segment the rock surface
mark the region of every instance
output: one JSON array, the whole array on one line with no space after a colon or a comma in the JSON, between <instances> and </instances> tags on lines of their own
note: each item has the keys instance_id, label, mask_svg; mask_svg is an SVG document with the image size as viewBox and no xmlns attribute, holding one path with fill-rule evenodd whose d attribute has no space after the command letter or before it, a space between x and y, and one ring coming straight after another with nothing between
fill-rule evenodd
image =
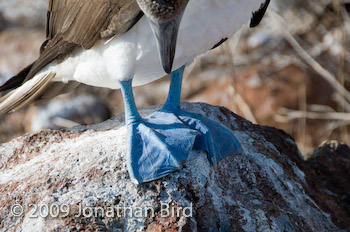
<instances>
[{"instance_id":1,"label":"rock surface","mask_svg":"<svg viewBox=\"0 0 350 232\"><path fill-rule=\"evenodd\" d=\"M347 145L339 143L335 141L331 141L326 143L314 151L313 155L306 161L307 173L307 177L310 188L313 190L311 194L316 200L317 204L322 208L329 212L332 212L331 216L333 221L335 221L342 228L350 228L350 153L350 149Z\"/></svg>"},{"instance_id":2,"label":"rock surface","mask_svg":"<svg viewBox=\"0 0 350 232\"><path fill-rule=\"evenodd\" d=\"M132 184L127 173L125 160L126 138L123 115L115 117L103 123L86 127L78 127L68 130L48 130L25 135L0 146L0 231L7 231L201 231L338 231L350 229L349 221L349 180L350 148L344 145L339 148L318 150L310 161L305 162L291 137L282 131L272 128L255 125L235 115L226 109L202 104L191 104L187 103L182 105L182 109L203 114L224 124L235 132L245 148L245 154L230 157L220 162L216 168L210 166L204 152L193 151L188 161L184 162L184 168L160 180L138 186ZM152 112L158 107L152 107L141 110L143 116ZM166 217L168 206L171 215ZM79 217L81 206L84 210ZM37 211L32 212L36 205Z\"/></svg>"}]
</instances>

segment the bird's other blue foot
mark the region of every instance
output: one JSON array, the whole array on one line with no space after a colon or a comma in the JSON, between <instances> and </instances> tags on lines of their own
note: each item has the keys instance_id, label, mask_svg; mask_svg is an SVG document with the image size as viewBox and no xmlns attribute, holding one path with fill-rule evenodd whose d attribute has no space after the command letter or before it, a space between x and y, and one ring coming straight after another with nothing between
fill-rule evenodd
<instances>
[{"instance_id":1,"label":"bird's other blue foot","mask_svg":"<svg viewBox=\"0 0 350 232\"><path fill-rule=\"evenodd\" d=\"M206 117L200 114L193 113L184 111L180 109L180 101L182 78L184 70L184 66L171 73L171 80L169 94L168 98L163 108L147 117L155 121L166 120L163 116L165 113L170 118L177 118L182 123L181 125L189 128L198 132L192 149L206 151L208 154L208 159L212 165L216 165L221 160L231 155L244 153L240 142L231 130L230 130L222 124Z\"/></svg>"},{"instance_id":2,"label":"bird's other blue foot","mask_svg":"<svg viewBox=\"0 0 350 232\"><path fill-rule=\"evenodd\" d=\"M195 150L201 150L207 152L210 163L215 166L221 160L229 156L243 153L243 149L240 142L231 130L230 130L222 124L206 117L200 114L188 112L181 110L177 110L174 114L182 121L185 126L198 132L193 148Z\"/></svg>"},{"instance_id":3,"label":"bird's other blue foot","mask_svg":"<svg viewBox=\"0 0 350 232\"><path fill-rule=\"evenodd\" d=\"M181 169L182 165L182 161L186 160L193 146L198 133L183 124L175 115L164 112L158 112L157 117L150 117L143 119L138 112L134 100L132 92L131 81L120 82L125 104L125 112L128 136L127 141L127 168L132 181L137 184L154 180L161 178L176 170Z\"/></svg>"}]
</instances>

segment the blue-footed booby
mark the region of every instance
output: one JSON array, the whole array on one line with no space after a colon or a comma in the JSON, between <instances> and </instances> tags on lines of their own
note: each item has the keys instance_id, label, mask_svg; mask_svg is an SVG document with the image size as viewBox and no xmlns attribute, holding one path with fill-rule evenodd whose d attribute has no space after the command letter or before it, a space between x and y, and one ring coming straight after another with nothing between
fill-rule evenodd
<instances>
[{"instance_id":1,"label":"blue-footed booby","mask_svg":"<svg viewBox=\"0 0 350 232\"><path fill-rule=\"evenodd\" d=\"M0 112L13 111L32 101L37 102L44 101L75 88L79 83L115 89L121 88L124 100L126 123L128 131L127 166L132 181L137 184L161 178L173 171L181 168L182 161L186 160L192 148L207 151L209 161L214 165L225 157L242 152L242 146L233 133L222 125L199 114L186 112L180 109L180 98L182 78L185 65L191 63L195 57L208 51L225 39L230 37L244 24L249 22L252 27L257 25L263 17L270 0L94 0L49 0L46 34L47 39L42 45L39 58L0 87L0 91L9 91L0 100ZM145 84L165 76L167 73L171 73L169 96L163 107L146 118L142 118L137 110L132 91L132 86Z\"/></svg>"}]
</instances>

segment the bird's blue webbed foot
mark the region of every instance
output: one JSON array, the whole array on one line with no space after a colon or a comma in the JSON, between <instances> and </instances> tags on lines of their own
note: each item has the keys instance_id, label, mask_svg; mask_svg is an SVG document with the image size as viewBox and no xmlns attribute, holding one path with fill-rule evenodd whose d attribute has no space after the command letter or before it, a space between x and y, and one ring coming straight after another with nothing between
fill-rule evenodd
<instances>
[{"instance_id":1,"label":"bird's blue webbed foot","mask_svg":"<svg viewBox=\"0 0 350 232\"><path fill-rule=\"evenodd\" d=\"M151 181L163 177L172 172L181 168L182 166L182 161L186 160L193 146L197 133L197 132L183 125L179 119L170 115L160 113L158 118L146 118L132 123L127 126L128 132L130 136L128 143L129 158L129 162L128 166L130 175L134 182L141 183ZM159 120L162 118L166 118L166 120Z\"/></svg>"},{"instance_id":2,"label":"bird's blue webbed foot","mask_svg":"<svg viewBox=\"0 0 350 232\"><path fill-rule=\"evenodd\" d=\"M165 112L158 112L157 117L142 118L138 113L134 100L132 92L131 81L120 82L125 104L125 111L128 137L127 140L127 166L132 181L137 184L150 181L161 178L174 171L182 168L182 161L186 160L192 148L198 133L183 124L181 120L173 114Z\"/></svg>"},{"instance_id":3,"label":"bird's blue webbed foot","mask_svg":"<svg viewBox=\"0 0 350 232\"><path fill-rule=\"evenodd\" d=\"M184 111L180 109L180 104L181 86L184 67L183 67L171 73L171 81L168 99L162 109L152 114L148 117L154 120L161 120L163 114L171 115L172 118L176 118L183 123L182 125L198 132L194 144L193 149L207 151L209 161L214 165L224 158L231 155L242 153L243 151L242 147L239 141L233 133L233 132L220 123L210 119L200 114L193 113Z\"/></svg>"}]
</instances>

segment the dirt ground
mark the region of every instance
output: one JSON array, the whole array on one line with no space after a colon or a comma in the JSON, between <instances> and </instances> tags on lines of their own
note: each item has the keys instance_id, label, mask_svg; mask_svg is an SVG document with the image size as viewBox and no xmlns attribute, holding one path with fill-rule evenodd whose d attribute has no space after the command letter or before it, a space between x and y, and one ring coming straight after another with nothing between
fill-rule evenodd
<instances>
[{"instance_id":1,"label":"dirt ground","mask_svg":"<svg viewBox=\"0 0 350 232\"><path fill-rule=\"evenodd\" d=\"M335 140L349 144L350 140L350 27L349 7L343 1L333 0L315 0L311 1L293 0L288 1L272 0L272 4L261 25L252 29L244 27L233 37L219 47L196 59L194 63L187 67L184 78L182 99L186 101L201 102L224 106L254 123L276 127L285 130L295 138L302 153L307 156L319 145L326 140ZM37 58L39 48L44 39L45 0L0 0L0 84ZM43 107L30 106L15 113L0 116L0 142L5 142L31 130L31 125ZM105 113L107 117L124 112L120 91L82 86L75 91L56 98L65 102L82 95L93 96L104 104L109 113ZM168 77L135 89L135 97L139 107L164 103L168 89ZM102 117L92 118L88 116L77 118L65 118L70 122L79 124L96 123L105 119Z\"/></svg>"}]
</instances>

